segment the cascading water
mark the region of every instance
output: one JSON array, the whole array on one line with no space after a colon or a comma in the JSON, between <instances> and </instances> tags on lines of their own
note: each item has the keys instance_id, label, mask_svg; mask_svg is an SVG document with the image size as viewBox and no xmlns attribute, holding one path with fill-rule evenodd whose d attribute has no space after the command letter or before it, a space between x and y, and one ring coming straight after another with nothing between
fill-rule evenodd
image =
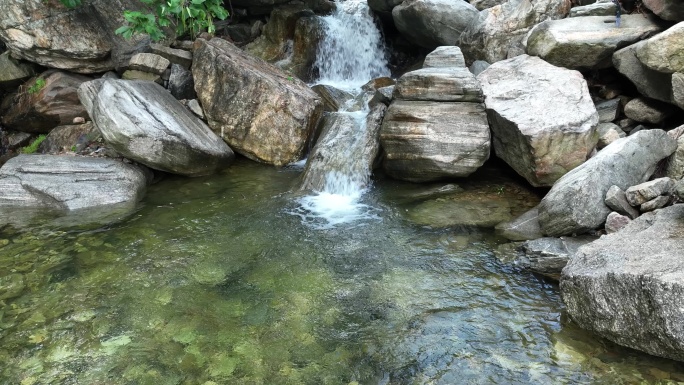
<instances>
[{"instance_id":1,"label":"cascading water","mask_svg":"<svg viewBox=\"0 0 684 385\"><path fill-rule=\"evenodd\" d=\"M366 0L347 0L338 2L335 14L323 18L325 25L325 35L320 44L316 64L319 70L319 83L344 90L356 96L358 102L342 107L336 116L331 116L325 130L309 158L303 177L302 189L313 191L313 194L299 199L300 207L294 212L308 222L320 223L320 218L326 223L321 227L329 227L366 218L377 218L370 207L359 202L370 181L369 165L377 153L377 123L372 131L370 121L376 124L364 99L361 87L373 78L389 75L385 48L381 34L376 26ZM364 105L359 110L358 103Z\"/></svg>"}]
</instances>

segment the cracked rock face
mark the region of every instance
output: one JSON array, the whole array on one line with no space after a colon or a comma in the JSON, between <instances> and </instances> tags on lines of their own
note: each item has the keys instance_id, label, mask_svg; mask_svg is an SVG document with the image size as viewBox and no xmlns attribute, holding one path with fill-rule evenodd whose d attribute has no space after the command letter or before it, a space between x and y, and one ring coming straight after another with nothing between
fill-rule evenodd
<instances>
[{"instance_id":1,"label":"cracked rock face","mask_svg":"<svg viewBox=\"0 0 684 385\"><path fill-rule=\"evenodd\" d=\"M129 41L113 33L117 28L126 23L122 13L129 9L140 9L144 6L138 0L86 0L83 5L69 10L56 0L5 0L0 15L0 36L14 56L48 67L62 69L80 73L100 73L125 65L130 56L149 42L149 38L138 36Z\"/></svg>"},{"instance_id":2,"label":"cracked rock face","mask_svg":"<svg viewBox=\"0 0 684 385\"><path fill-rule=\"evenodd\" d=\"M232 161L234 157L232 150L202 121L189 111L164 88L153 82L104 79L84 83L79 89L79 96L106 142L120 154L154 169L187 176L196 176L212 174Z\"/></svg>"},{"instance_id":3,"label":"cracked rock face","mask_svg":"<svg viewBox=\"0 0 684 385\"><path fill-rule=\"evenodd\" d=\"M515 58L495 63L477 76L482 85L489 121L493 135L493 144L496 154L534 186L550 186L563 175L586 161L588 155L597 144L596 128L599 119L585 80L579 72L554 66L536 57L522 55Z\"/></svg>"},{"instance_id":4,"label":"cracked rock face","mask_svg":"<svg viewBox=\"0 0 684 385\"><path fill-rule=\"evenodd\" d=\"M278 166L283 166L301 159L323 111L323 102L306 84L258 58L251 56L223 39L215 38L209 41L197 39L192 68L198 99L202 104L209 126L218 134L237 152L253 160Z\"/></svg>"},{"instance_id":5,"label":"cracked rock face","mask_svg":"<svg viewBox=\"0 0 684 385\"><path fill-rule=\"evenodd\" d=\"M684 205L679 204L641 216L616 233L605 236L590 244L581 247L562 272L560 284L561 293L569 315L579 326L621 345L646 352L650 354L682 361L684 357L684 240Z\"/></svg>"}]
</instances>

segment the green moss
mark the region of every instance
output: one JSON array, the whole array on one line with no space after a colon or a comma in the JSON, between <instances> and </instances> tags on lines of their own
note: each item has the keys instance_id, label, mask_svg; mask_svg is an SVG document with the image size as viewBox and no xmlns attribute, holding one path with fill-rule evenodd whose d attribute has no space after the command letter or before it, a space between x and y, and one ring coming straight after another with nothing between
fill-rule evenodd
<instances>
[{"instance_id":1,"label":"green moss","mask_svg":"<svg viewBox=\"0 0 684 385\"><path fill-rule=\"evenodd\" d=\"M46 139L47 135L40 135L34 139L29 145L24 147L21 149L21 153L26 154L32 154L37 152L38 148L42 142Z\"/></svg>"}]
</instances>

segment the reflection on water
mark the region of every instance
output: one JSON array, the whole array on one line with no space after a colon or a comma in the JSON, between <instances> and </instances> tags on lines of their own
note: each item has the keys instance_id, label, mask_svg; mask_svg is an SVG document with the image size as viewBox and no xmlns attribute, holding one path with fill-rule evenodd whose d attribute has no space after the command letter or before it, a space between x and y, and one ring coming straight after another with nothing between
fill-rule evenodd
<instances>
[{"instance_id":1,"label":"reflection on water","mask_svg":"<svg viewBox=\"0 0 684 385\"><path fill-rule=\"evenodd\" d=\"M502 241L487 230L453 225L430 227L416 220L416 207L437 201L439 210L460 205L464 193L506 200L512 211L534 203L531 193L502 177L452 185L420 186L382 180L367 194L364 203L375 209L381 219L320 230L312 229L290 213L298 204L289 192L299 174L292 170L278 170L240 161L222 175L197 179L170 179L152 186L141 210L124 222L94 231L78 232L39 231L14 233L6 228L0 235L0 384L515 384L643 384L684 382L683 365L620 348L579 331L564 319L557 286L531 274L498 263L491 251Z\"/></svg>"}]
</instances>

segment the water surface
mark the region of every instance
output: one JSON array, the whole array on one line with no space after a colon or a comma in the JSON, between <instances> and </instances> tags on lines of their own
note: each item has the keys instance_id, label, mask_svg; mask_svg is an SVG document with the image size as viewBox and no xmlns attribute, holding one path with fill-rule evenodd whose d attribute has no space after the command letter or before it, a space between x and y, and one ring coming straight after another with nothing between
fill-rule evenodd
<instances>
[{"instance_id":1,"label":"water surface","mask_svg":"<svg viewBox=\"0 0 684 385\"><path fill-rule=\"evenodd\" d=\"M416 185L381 179L362 199L378 216L323 230L293 214L298 197L290 193L300 172L240 161L220 175L197 179L169 178L151 187L141 209L127 220L96 230L67 232L41 228L26 233L5 228L0 235L0 384L535 384L663 384L684 381L682 365L624 349L580 331L563 317L563 307L556 284L499 262L492 251L503 241L488 230L459 225L427 226L423 207L433 203L444 211L466 193L485 204L520 212L536 202L535 194L496 172L438 190L448 184Z\"/></svg>"}]
</instances>

